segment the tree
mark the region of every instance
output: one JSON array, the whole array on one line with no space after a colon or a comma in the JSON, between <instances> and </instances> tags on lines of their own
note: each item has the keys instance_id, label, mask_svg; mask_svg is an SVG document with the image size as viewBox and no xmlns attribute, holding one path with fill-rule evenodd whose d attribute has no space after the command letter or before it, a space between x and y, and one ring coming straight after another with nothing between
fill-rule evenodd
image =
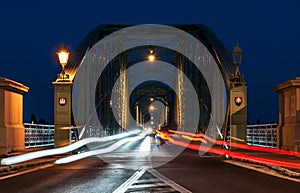
<instances>
[{"instance_id":1,"label":"tree","mask_svg":"<svg viewBox=\"0 0 300 193\"><path fill-rule=\"evenodd\" d=\"M256 121L256 124L261 124L261 121L259 117Z\"/></svg>"},{"instance_id":2,"label":"tree","mask_svg":"<svg viewBox=\"0 0 300 193\"><path fill-rule=\"evenodd\" d=\"M45 119L41 119L38 121L38 125L39 124L47 125L48 123L49 122L45 121Z\"/></svg>"},{"instance_id":3,"label":"tree","mask_svg":"<svg viewBox=\"0 0 300 193\"><path fill-rule=\"evenodd\" d=\"M32 113L31 116L30 121L32 124L36 124L37 122L36 117L34 113Z\"/></svg>"}]
</instances>

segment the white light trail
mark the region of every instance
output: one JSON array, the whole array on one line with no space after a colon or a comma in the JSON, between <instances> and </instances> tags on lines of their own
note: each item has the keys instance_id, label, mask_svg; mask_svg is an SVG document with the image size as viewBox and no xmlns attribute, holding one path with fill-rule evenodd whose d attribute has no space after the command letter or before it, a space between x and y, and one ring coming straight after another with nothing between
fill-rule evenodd
<instances>
[{"instance_id":1,"label":"white light trail","mask_svg":"<svg viewBox=\"0 0 300 193\"><path fill-rule=\"evenodd\" d=\"M151 149L151 140L149 136L147 136L142 142L140 145L139 150L140 153L137 154L140 156L146 156L150 155Z\"/></svg>"},{"instance_id":2,"label":"white light trail","mask_svg":"<svg viewBox=\"0 0 300 193\"><path fill-rule=\"evenodd\" d=\"M124 144L132 141L136 141L142 139L147 135L145 134L140 134L139 136L128 138L123 139L106 148L95 150L90 151L74 155L59 159L54 162L56 164L64 164L72 162L88 157L95 155L98 155L111 152L117 149Z\"/></svg>"},{"instance_id":3,"label":"white light trail","mask_svg":"<svg viewBox=\"0 0 300 193\"><path fill-rule=\"evenodd\" d=\"M1 162L2 165L10 165L27 161L34 159L43 157L47 156L60 154L72 151L92 142L104 142L108 141L122 138L137 134L141 132L140 130L134 130L132 131L112 136L109 136L100 138L96 137L83 139L79 141L64 147L57 148L53 149L44 150L32 152L25 154L20 155L2 159Z\"/></svg>"},{"instance_id":4,"label":"white light trail","mask_svg":"<svg viewBox=\"0 0 300 193\"><path fill-rule=\"evenodd\" d=\"M85 131L85 127L83 127L81 132L78 138L81 139Z\"/></svg>"},{"instance_id":5,"label":"white light trail","mask_svg":"<svg viewBox=\"0 0 300 193\"><path fill-rule=\"evenodd\" d=\"M225 142L224 145L227 150L229 149L229 148Z\"/></svg>"},{"instance_id":6,"label":"white light trail","mask_svg":"<svg viewBox=\"0 0 300 193\"><path fill-rule=\"evenodd\" d=\"M219 135L220 135L221 139L223 139L223 136L217 124L216 126L217 130Z\"/></svg>"}]
</instances>

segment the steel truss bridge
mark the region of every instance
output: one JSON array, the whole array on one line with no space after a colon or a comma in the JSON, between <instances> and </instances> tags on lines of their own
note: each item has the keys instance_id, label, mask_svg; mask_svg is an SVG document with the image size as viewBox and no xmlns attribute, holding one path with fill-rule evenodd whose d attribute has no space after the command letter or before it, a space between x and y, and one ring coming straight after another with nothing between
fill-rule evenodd
<instances>
[{"instance_id":1,"label":"steel truss bridge","mask_svg":"<svg viewBox=\"0 0 300 193\"><path fill-rule=\"evenodd\" d=\"M101 75L97 82L95 106L98 118L105 131L109 133L114 133L119 132L131 126L141 126L145 127L145 123L154 128L162 128L167 127L180 130L184 130L194 118L191 113L185 113L196 104L190 104L187 96L191 89L186 87L183 77L187 77L196 93L199 101L199 120L195 129L196 132L204 132L208 129L212 111L212 98L207 82L203 75L191 59L195 56L195 50L201 51L202 57L194 58L195 63L200 63L206 68L210 68L214 62L220 69L227 94L231 87L230 79L234 73L235 68L226 48L212 31L204 25L170 25L183 31L187 32L203 44L203 47L196 48L186 45L182 42L177 43L184 48L185 55L168 48L149 44L129 49L120 53L110 61L106 61L107 65L104 67ZM86 54L103 38L119 30L131 26L129 25L102 25L93 29L84 39L70 56L70 60L65 70L69 74L73 79L79 67L86 58ZM162 74L164 66L156 66L150 63L142 68L134 75L130 74L129 69L147 61L149 52L154 52L156 60L171 64L174 68L174 75L170 76L166 71ZM130 94L127 89L148 73L149 69L172 82L173 88L159 81L153 80L146 81L142 84L136 85ZM108 44L101 48L102 54L95 50L95 56L92 57L90 63L107 58L111 55L115 55L119 51L113 45ZM229 105L214 107L216 111L226 111L226 115L225 122L220 128L225 135L228 124ZM152 102L163 105L159 112L150 112ZM226 93L219 92L219 94L225 97ZM213 80L215 84L219 84L217 80ZM131 115L134 120L128 119ZM157 118L154 119L155 113ZM112 112L114 108L116 112Z\"/></svg>"}]
</instances>

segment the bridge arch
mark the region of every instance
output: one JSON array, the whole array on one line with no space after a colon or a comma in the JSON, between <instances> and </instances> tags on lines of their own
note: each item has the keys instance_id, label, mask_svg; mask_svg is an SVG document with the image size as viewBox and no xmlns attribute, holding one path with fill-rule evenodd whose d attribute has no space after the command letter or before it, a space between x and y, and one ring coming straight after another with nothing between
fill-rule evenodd
<instances>
[{"instance_id":1,"label":"bridge arch","mask_svg":"<svg viewBox=\"0 0 300 193\"><path fill-rule=\"evenodd\" d=\"M224 82L226 86L227 91L231 88L230 80L231 76L234 71L234 66L228 53L224 46L214 34L210 29L202 25L174 25L172 26L187 32L197 39L203 44L218 66L222 76ZM74 78L78 68L84 59L87 53L101 40L106 36L114 32L127 27L131 27L128 25L103 25L98 27L97 27L90 32L87 36L79 45L76 49L74 53L71 55L69 64L66 67L66 72L71 75L72 78ZM225 125L227 125L227 118L225 118L226 122ZM227 110L229 107L227 104Z\"/></svg>"},{"instance_id":2,"label":"bridge arch","mask_svg":"<svg viewBox=\"0 0 300 193\"><path fill-rule=\"evenodd\" d=\"M231 85L230 80L235 71L235 68L231 58L226 48L223 44L210 28L204 25L200 24L172 24L168 26L175 27L186 32L190 34L201 42L207 49L213 57L218 65L223 77L226 84L227 89L230 89ZM87 51L91 49L95 44L105 37L119 30L130 27L134 25L126 25L108 24L106 25L100 25L92 29L87 35L79 44L71 55L67 66L66 67L66 72L71 75L73 79L79 66Z\"/></svg>"},{"instance_id":3,"label":"bridge arch","mask_svg":"<svg viewBox=\"0 0 300 193\"><path fill-rule=\"evenodd\" d=\"M89 99L90 95L85 93L96 91L96 82L108 65L112 65L113 60L123 52L141 46L162 47L177 51L181 53L193 62L186 61L180 57L176 57L176 62L178 62L177 68L182 72L186 70L188 74L188 79L192 79L193 73L189 64L197 63L197 67L193 70L200 70L206 81L209 89L214 95L213 99L215 104L213 107L210 116L210 121L209 126L214 121L217 126L221 128L225 117L221 115L225 110L223 97L225 96L224 82L221 80L223 76L220 72L218 66L210 53L203 44L198 41L193 37L182 31L176 28L159 25L142 25L137 27L135 26L126 28L118 31L103 39L97 43L91 48L83 59L80 68L83 70L76 74L75 83L75 90L82 87L83 91L74 94L80 97L74 97L75 102L73 107L81 110L74 113L75 120L80 120L75 124L82 124L88 122L93 124L98 122L98 117L89 115L90 109L82 110L87 107L89 108L95 106L93 96ZM199 111L192 110L189 117L185 115L185 111L196 107L190 103L198 103L187 100L180 100L178 111L178 122L181 126L187 119L186 124L192 123L196 118L189 118ZM126 127L127 120L125 107L127 98L126 92L123 88L125 88L126 78L122 77L122 82L119 86L123 93L119 93L120 98L118 109L122 109L122 113L118 112L117 114L122 114L118 121L122 128ZM187 95L193 93L194 89L186 87L186 83L191 82L183 80L186 75L180 74L178 77L178 85L179 97L183 99L187 99ZM119 72L124 75L129 62L130 56L128 56L120 62ZM108 94L102 91L100 95ZM79 100L85 100L80 105ZM112 82L111 79L107 79L107 82ZM87 81L86 83L82 83L82 80ZM195 84L199 82L194 80ZM86 79L89 75L89 80ZM85 84L89 84L87 87Z\"/></svg>"}]
</instances>

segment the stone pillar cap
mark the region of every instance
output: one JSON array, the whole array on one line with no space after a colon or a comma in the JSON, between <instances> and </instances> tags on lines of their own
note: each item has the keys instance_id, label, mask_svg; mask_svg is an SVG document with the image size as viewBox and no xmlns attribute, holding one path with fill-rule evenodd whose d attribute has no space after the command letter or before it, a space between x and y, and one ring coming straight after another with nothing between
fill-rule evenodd
<instances>
[{"instance_id":1,"label":"stone pillar cap","mask_svg":"<svg viewBox=\"0 0 300 193\"><path fill-rule=\"evenodd\" d=\"M280 84L273 88L274 91L277 92L281 92L281 91L291 87L300 87L300 77L296 77L296 78L289 80Z\"/></svg>"},{"instance_id":2,"label":"stone pillar cap","mask_svg":"<svg viewBox=\"0 0 300 193\"><path fill-rule=\"evenodd\" d=\"M18 93L22 94L28 92L29 89L30 88L20 83L7 78L1 77L0 78L0 89L4 89L12 91Z\"/></svg>"}]
</instances>

